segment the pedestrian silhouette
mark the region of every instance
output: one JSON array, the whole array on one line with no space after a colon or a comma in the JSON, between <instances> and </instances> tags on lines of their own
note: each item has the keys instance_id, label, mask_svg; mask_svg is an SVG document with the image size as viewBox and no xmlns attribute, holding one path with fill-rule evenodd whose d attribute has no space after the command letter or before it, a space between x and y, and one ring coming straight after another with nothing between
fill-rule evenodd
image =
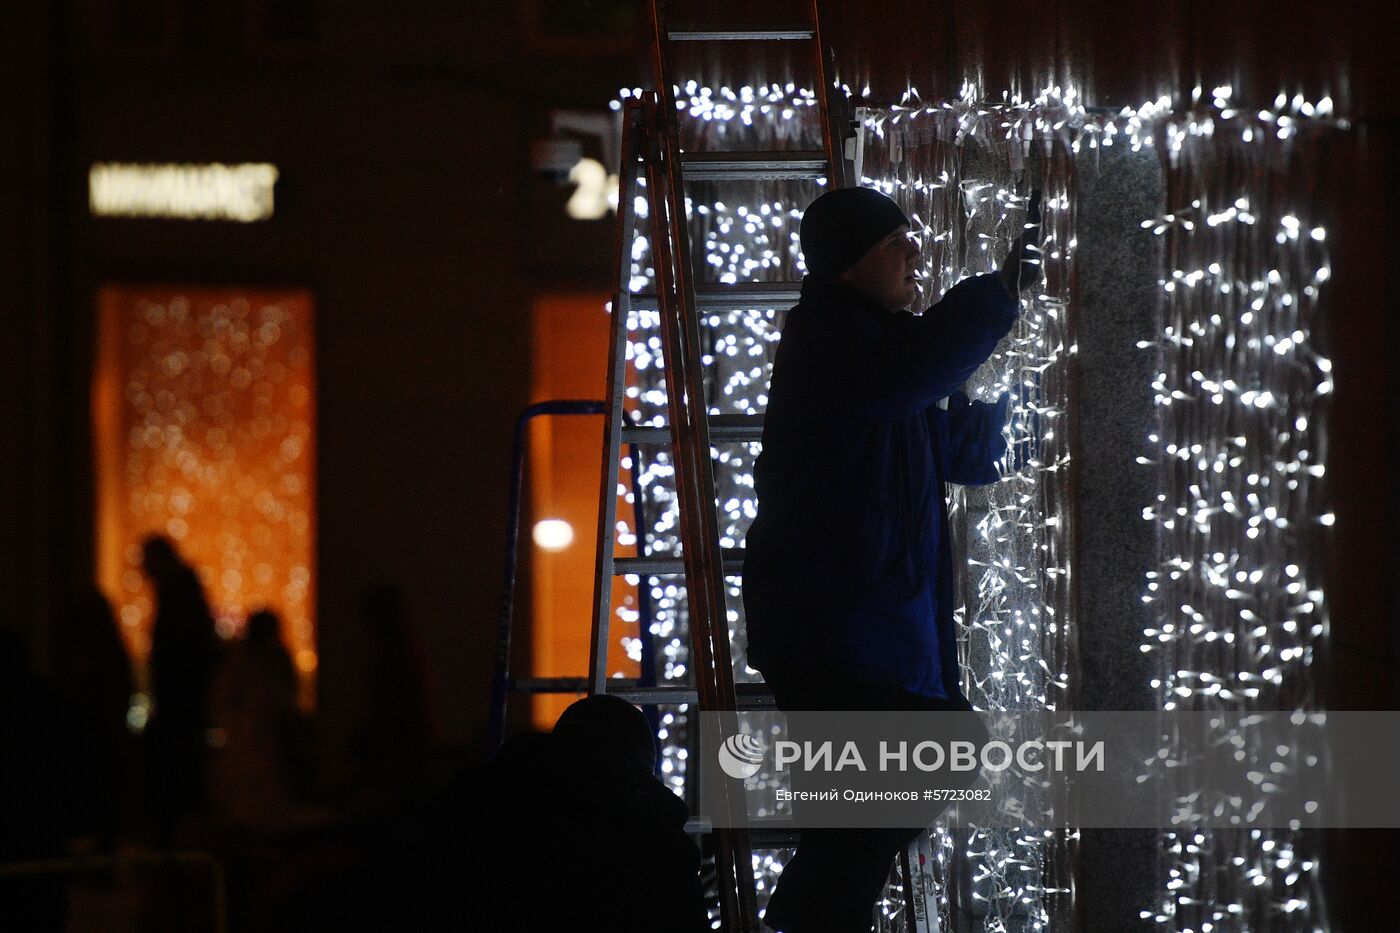
<instances>
[{"instance_id":1,"label":"pedestrian silhouette","mask_svg":"<svg viewBox=\"0 0 1400 933\"><path fill-rule=\"evenodd\" d=\"M526 733L506 741L492 762L467 774L457 784L456 843L438 861L456 864L459 875L449 891L466 881L473 895L462 900L467 912L461 919L482 929L652 931L687 933L709 929L699 876L699 850L683 829L689 812L684 802L654 776L657 758L656 739L643 712L620 698L602 695L582 699L564 710L552 734Z\"/></svg>"},{"instance_id":2,"label":"pedestrian silhouette","mask_svg":"<svg viewBox=\"0 0 1400 933\"><path fill-rule=\"evenodd\" d=\"M370 707L353 743L354 756L364 768L382 777L397 771L420 756L429 734L424 681L421 664L408 622L403 593L396 585L382 584L371 588L364 596L363 610L370 641L370 662L365 682L365 692Z\"/></svg>"},{"instance_id":3,"label":"pedestrian silhouette","mask_svg":"<svg viewBox=\"0 0 1400 933\"><path fill-rule=\"evenodd\" d=\"M88 587L79 594L62 618L54 633L52 673L54 690L79 736L74 751L74 777L83 790L73 803L74 817L81 833L100 849L113 849L121 826L122 808L131 767L132 739L127 720L134 684L130 661L109 600L95 587Z\"/></svg>"},{"instance_id":4,"label":"pedestrian silhouette","mask_svg":"<svg viewBox=\"0 0 1400 933\"><path fill-rule=\"evenodd\" d=\"M220 815L235 822L267 826L285 819L292 795L293 747L298 724L296 701L297 682L291 658L282 640L279 617L265 608L250 615L243 638L229 650L215 680L214 714L223 739L214 757L212 790Z\"/></svg>"},{"instance_id":5,"label":"pedestrian silhouette","mask_svg":"<svg viewBox=\"0 0 1400 933\"><path fill-rule=\"evenodd\" d=\"M0 700L6 713L0 717L0 754L6 766L0 768L0 863L60 858L67 854L67 843L77 828L72 804L80 790L73 767L78 735L50 683L39 676L29 664L25 641L16 633L0 628ZM0 927L6 929L60 933L66 926L66 878L52 875L0 877Z\"/></svg>"},{"instance_id":6,"label":"pedestrian silhouette","mask_svg":"<svg viewBox=\"0 0 1400 933\"><path fill-rule=\"evenodd\" d=\"M206 732L210 725L210 696L218 649L212 617L197 572L180 557L173 544L164 536L152 535L144 540L142 566L155 591L155 619L151 640L150 675L153 709L147 728L148 750L147 796L154 824L156 843L164 848L184 820L205 810L208 750Z\"/></svg>"}]
</instances>

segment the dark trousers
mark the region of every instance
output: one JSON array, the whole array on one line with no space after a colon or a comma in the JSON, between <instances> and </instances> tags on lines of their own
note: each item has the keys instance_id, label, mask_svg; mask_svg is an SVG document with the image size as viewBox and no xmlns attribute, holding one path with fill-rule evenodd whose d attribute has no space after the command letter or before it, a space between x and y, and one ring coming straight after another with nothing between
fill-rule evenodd
<instances>
[{"instance_id":1,"label":"dark trousers","mask_svg":"<svg viewBox=\"0 0 1400 933\"><path fill-rule=\"evenodd\" d=\"M874 905L890 873L892 860L927 826L902 828L803 828L798 848L783 870L763 918L767 926L782 933L864 933L871 929ZM842 710L967 711L960 701L915 695L898 687L855 680L836 672L801 668L770 668L763 671L780 710ZM986 732L978 719L970 727L985 743ZM930 824L946 804L930 811ZM976 777L975 771L968 782L969 787Z\"/></svg>"}]
</instances>

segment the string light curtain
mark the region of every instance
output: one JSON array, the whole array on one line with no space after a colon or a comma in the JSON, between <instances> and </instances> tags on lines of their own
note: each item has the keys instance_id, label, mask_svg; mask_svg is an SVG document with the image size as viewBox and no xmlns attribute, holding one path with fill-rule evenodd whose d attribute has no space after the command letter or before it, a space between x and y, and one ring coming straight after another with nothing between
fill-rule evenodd
<instances>
[{"instance_id":1,"label":"string light curtain","mask_svg":"<svg viewBox=\"0 0 1400 933\"><path fill-rule=\"evenodd\" d=\"M1156 654L1158 675L1152 682L1165 711L1314 711L1320 708L1315 669L1328 635L1328 603L1322 565L1332 522L1326 487L1326 431L1332 367L1317 338L1331 266L1317 185L1326 168L1327 142L1348 125L1330 117L1330 102L1281 97L1259 112L1232 105L1230 88L1221 86L1187 112L1160 120L1155 130L1161 152L1168 212L1143 224L1166 238L1168 267L1161 279L1165 316L1157 346L1160 363L1154 390L1160 421L1143 461L1156 469L1161 490L1143 516L1159 525L1160 564L1149 576L1145 598L1156 607L1157 625L1146 631L1142 651ZM1159 855L1160 902L1142 914L1164 930L1313 931L1327 928L1315 833L1241 829L1162 834ZM1249 732L1216 736L1238 747L1242 766L1266 775L1303 767L1291 750L1261 745ZM1238 802L1203 794L1176 767L1173 802L1186 814L1245 812ZM1178 750L1176 735L1165 731L1164 748Z\"/></svg>"},{"instance_id":2,"label":"string light curtain","mask_svg":"<svg viewBox=\"0 0 1400 933\"><path fill-rule=\"evenodd\" d=\"M1089 112L1071 88L1054 87L1029 100L978 101L967 87L957 99L920 101L911 93L898 105L863 111L862 180L898 199L922 238L921 304L927 306L962 277L996 269L1019 228L1030 187L1044 190L1044 269L1015 329L967 388L975 398L1011 391L1010 451L1032 439L1030 460L1003 463L1003 481L981 490L953 490L951 520L963 572L958 617L970 697L981 709L1072 709L1076 642L1072 615L1070 444L1074 344L1075 164L1104 146L1158 149L1173 210L1144 224L1169 237L1168 268L1161 277L1168 310L1156 348L1163 360L1155 387L1163 425L1150 439L1157 454L1138 458L1162 473L1161 493L1143 512L1162 527L1163 564L1148 577L1146 599L1158 603L1163 622L1145 631L1144 651L1159 652L1161 675L1153 682L1167 711L1209 699L1221 708L1312 709L1307 670L1326 631L1324 592L1309 535L1332 520L1321 499L1329 365L1311 343L1320 292L1329 275L1325 230L1312 224L1312 206L1278 197L1317 169L1296 138L1347 129L1327 101L1279 100L1272 111L1244 112L1218 87L1210 105L1176 115L1166 97L1136 108ZM1196 932L1268 917L1277 929L1313 930L1321 911L1315 859L1294 835L1204 833L1162 835L1161 903L1142 913L1166 929ZM986 930L1058 928L1072 906L1069 872L1078 832L1004 831L932 835L942 930L950 929L947 892L958 858L969 888L959 904ZM804 272L796 238L801 211L822 189L813 183L751 182L718 189L691 188L687 204L696 267L709 282L793 281ZM684 148L816 148L821 140L811 91L788 84L709 88L693 82L676 89ZM702 318L711 414L762 412L783 309L738 308ZM672 464L667 450L651 449L635 464L647 525L645 535L619 523L619 543L644 539L651 554L679 554ZM651 604L660 683L687 681L688 639L683 579L628 579ZM720 444L716 461L722 547L738 547L756 511L751 470L758 445ZM665 423L658 315L634 310L628 354L638 376L628 416L637 423ZM684 706L663 712L663 769L676 792L684 793L689 738ZM746 670L739 579L727 580L731 637L738 680L758 679ZM789 852L755 853L761 906ZM639 234L633 240L632 291L651 285L650 244ZM887 888L882 930L907 929L897 876Z\"/></svg>"},{"instance_id":3,"label":"string light curtain","mask_svg":"<svg viewBox=\"0 0 1400 933\"><path fill-rule=\"evenodd\" d=\"M977 503L980 577L967 583L976 594L974 618L985 620L980 638L969 637L963 652L998 658L998 664L971 664L980 674L970 693L982 708L1033 708L1044 704L1047 691L1063 691L1067 675L1047 676L1046 654L1064 666L1069 621L1067 579L1060 573L1068 530L1066 436L1054 430L1066 408L1069 284L1072 280L1072 160L1063 142L1046 132L1049 155L1031 168L1031 139L999 140L991 120L970 132L958 123L973 104L967 101L933 119L907 121L909 114L871 113L868 127L889 146L871 145L871 176L863 179L899 199L923 236L922 304L931 304L961 278L997 268L1022 221L1030 182L1046 189L1046 230L1063 248L1047 249L1047 275L1038 287L1034 313L1026 315L996 358L969 388L979 397L1012 390L1018 411L1007 431L1019 440L1042 434L1039 457L1017 471L1004 463L1006 479ZM774 181L688 187L693 256L703 282L799 281L803 273L797 231L802 209L823 190L817 183ZM692 82L676 90L682 111L682 145L688 149L818 147L821 140L812 91L791 85L712 89ZM702 317L710 413L761 413L784 309L738 308ZM998 913L1044 924L1043 891L1065 868L1045 866L1041 834L1000 833L962 841L979 863L973 903L986 906L986 928L993 929ZM759 445L719 444L716 459L722 547L738 547L756 511L751 468ZM658 680L685 681L688 650L684 582L656 577L645 582L661 652ZM658 358L659 318L645 310L633 312L629 353L638 376L631 417L639 423L664 424L666 395ZM679 553L672 467L667 450L651 450L637 466L652 553ZM686 713L682 707L663 713L663 771L679 793L685 791ZM758 680L746 667L739 579L727 580L730 631L739 680ZM789 852L777 850L754 855L762 904ZM651 287L650 244L642 234L633 239L633 291ZM902 880L894 877L884 899L884 928L904 929ZM935 847L937 877L946 882L955 847L951 834L942 834ZM880 160L909 174L893 181L874 164ZM960 496L954 504L954 527L969 508ZM1030 131L1038 115L1023 107L1021 118ZM978 167L963 175L963 148ZM1034 518L1045 507L1053 509L1053 521ZM632 540L631 528L621 527L619 543ZM640 645L629 637L625 645L635 658ZM639 223L645 216L645 199L638 199Z\"/></svg>"},{"instance_id":4,"label":"string light curtain","mask_svg":"<svg viewBox=\"0 0 1400 933\"><path fill-rule=\"evenodd\" d=\"M1071 141L1055 133L1048 96L1033 106L990 109L966 97L927 106L906 99L899 108L863 111L862 183L882 190L901 204L921 238L924 288L919 305L930 305L962 278L997 270L1024 222L1024 207L1032 187L1043 190L1043 275L1031 287L1016 327L966 386L969 396L991 401L1004 391L1013 396L1002 481L983 488L950 487L950 525L960 578L956 614L967 696L983 710L1065 709L1074 640L1070 593L1070 455L1065 415L1070 406L1074 237L1074 154ZM1074 831L1047 834L1042 830L950 831L939 826L930 832L942 925L952 928L952 889L963 893L956 906L984 929L1048 929L1057 909L1068 907ZM1019 448L1025 462L1012 460Z\"/></svg>"}]
</instances>

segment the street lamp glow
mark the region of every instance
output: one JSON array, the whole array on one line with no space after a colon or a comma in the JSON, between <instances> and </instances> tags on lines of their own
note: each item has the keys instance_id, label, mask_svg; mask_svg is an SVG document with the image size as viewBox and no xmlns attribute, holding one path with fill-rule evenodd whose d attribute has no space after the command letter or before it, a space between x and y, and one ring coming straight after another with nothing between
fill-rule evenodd
<instances>
[{"instance_id":1,"label":"street lamp glow","mask_svg":"<svg viewBox=\"0 0 1400 933\"><path fill-rule=\"evenodd\" d=\"M557 552L565 549L574 541L574 531L572 527L567 521L560 519L544 519L534 525L532 535L535 544L544 551Z\"/></svg>"}]
</instances>

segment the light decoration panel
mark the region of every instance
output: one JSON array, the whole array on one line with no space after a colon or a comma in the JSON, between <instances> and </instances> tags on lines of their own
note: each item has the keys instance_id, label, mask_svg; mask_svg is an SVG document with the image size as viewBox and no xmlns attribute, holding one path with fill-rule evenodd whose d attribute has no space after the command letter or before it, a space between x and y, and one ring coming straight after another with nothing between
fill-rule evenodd
<instances>
[{"instance_id":1,"label":"light decoration panel","mask_svg":"<svg viewBox=\"0 0 1400 933\"><path fill-rule=\"evenodd\" d=\"M991 401L1004 391L1013 396L1001 482L982 488L950 487L950 526L960 579L956 613L967 696L980 710L1063 708L1074 641L1068 583L1071 522L1068 437L1063 420L1069 404L1068 360L1074 351L1070 313L1074 252L1074 144L1056 131L1054 118L1067 105L1046 95L1032 105L993 108L970 97L925 106L909 95L898 107L862 111L861 183L882 190L901 204L922 244L921 306L929 306L962 278L997 270L1024 221L1024 210L1032 187L1043 190L1042 275L1023 290L1023 311L1012 332L965 388L971 397ZM958 906L975 914L982 929L1050 929L1052 895L1067 895L1073 834L1011 829L951 832L937 825L930 832L943 928L950 928L953 906L947 893L961 852L971 900ZM889 897L892 925L903 906Z\"/></svg>"},{"instance_id":2,"label":"light decoration panel","mask_svg":"<svg viewBox=\"0 0 1400 933\"><path fill-rule=\"evenodd\" d=\"M977 100L966 86L957 98L923 102L913 88L897 106L864 110L861 181L900 200L922 240L921 304L928 305L961 278L997 268L1019 226L1032 179L1045 192L1044 276L1025 296L1025 314L967 390L976 398L1012 392L1011 445L1035 439L1029 460L1003 463L1003 481L985 490L955 490L950 516L968 572L958 613L969 698L984 709L1064 708L1076 643L1069 611L1067 364L1073 354L1074 170L1078 155L1116 144L1158 150L1169 180L1185 165L1197 167L1196 186L1212 183L1206 156L1220 139L1264 153L1304 133L1348 128L1328 101L1279 100L1271 112L1231 107L1228 88L1216 88L1212 106L1175 113L1168 98L1114 111L1085 109L1073 88L1048 88L1032 99ZM1218 513L1237 518L1259 561L1242 583L1263 592L1272 562L1287 576L1282 588L1314 621L1251 626L1255 663L1232 673L1239 690L1225 688L1219 649L1225 631L1194 619L1203 607L1172 608L1193 617L1146 630L1143 649L1161 654L1163 675L1153 681L1166 709L1180 708L1180 694L1258 704L1264 683L1284 703L1279 679L1312 663L1312 643L1325 634L1325 606L1317 570L1302 557L1281 563L1262 549L1281 531L1331 523L1316 494L1326 467L1317 438L1330 365L1308 348L1316 301L1331 268L1321 260L1325 231L1280 208L1272 241L1236 241L1228 264L1209 254L1228 245L1218 238L1181 239L1226 224L1252 226L1259 212L1199 202L1144 222L1173 243L1193 242L1198 261L1168 271L1161 282L1170 307L1157 348L1164 360L1156 386L1165 426L1150 438L1165 456L1138 458L1159 468L1164 488L1145 515L1172 533ZM1204 933L1251 910L1286 917L1296 930L1314 929L1317 860L1301 852L1299 839L1209 832L1164 835L1159 876L1165 894L1150 916L1165 929ZM804 273L796 236L802 210L822 189L772 180L729 185L721 192L691 186L686 202L695 267L710 282L795 281ZM1272 308L1292 308L1293 330L1275 333L1259 322L1254 361L1267 360L1269 376L1293 372L1288 390L1217 381L1233 403L1266 414L1249 430L1261 433L1248 458L1270 449L1288 476L1272 482L1288 501L1242 492L1234 513L1202 499L1204 486L1173 478L1181 463L1260 487L1263 471L1243 472L1248 457L1181 458L1251 434L1219 434L1228 419L1170 421L1208 378L1168 362L1219 338L1218 353L1239 348L1241 329L1265 319L1230 302L1245 295ZM973 906L983 930L1052 928L1051 898L1069 892L1068 864L1077 832L934 832L935 876L946 881L959 856L973 864ZM812 92L789 84L714 90L691 82L675 89L685 149L819 147ZM710 412L761 413L784 309L738 308L702 317ZM634 423L664 425L666 404L657 313L633 310L628 355L637 375L628 416ZM680 553L673 467L668 451L652 448L634 465L649 527L644 537L650 554ZM756 510L751 469L758 445L727 444L715 450L722 547L739 547ZM687 678L688 649L684 580L654 577L646 579L662 682ZM1205 562L1175 553L1150 575L1146 598L1167 605L1177 591L1219 578L1214 549ZM674 791L685 793L686 707L662 712L663 771ZM745 665L739 579L726 580L731 640L738 680L758 679ZM1257 274L1260 249L1292 250L1313 269L1278 262L1251 293L1224 278ZM631 291L644 292L653 281L650 244L641 232L633 242ZM761 905L766 900L787 852L754 853ZM896 881L887 892L883 929L905 929ZM1203 320L1182 297L1201 300L1208 275L1218 292ZM1311 390L1299 389L1299 366L1280 365L1308 359L1317 378ZM1298 169L1291 164L1258 183L1277 186ZM618 543L636 544L638 531L619 521ZM1295 643L1267 648L1276 628L1295 636ZM1292 420L1292 431L1273 434L1269 415ZM640 645L624 638L629 657L640 658ZM639 224L646 218L646 200L637 198ZM1217 916L1210 928L1194 918Z\"/></svg>"},{"instance_id":3,"label":"light decoration panel","mask_svg":"<svg viewBox=\"0 0 1400 933\"><path fill-rule=\"evenodd\" d=\"M1154 392L1159 415L1149 454L1139 459L1157 471L1160 492L1142 516L1159 527L1160 562L1149 574L1144 600L1157 610L1140 649L1158 660L1152 684L1165 711L1315 711L1321 708L1312 667L1328 633L1328 604L1321 560L1334 518L1327 504L1325 437L1333 368L1315 341L1324 289L1331 276L1328 237L1315 191L1326 139L1349 124L1332 116L1332 103L1280 95L1269 109L1256 110L1232 104L1230 87L1220 85L1206 100L1198 87L1191 109L1158 121L1168 211L1142 224L1166 240L1167 267L1160 278L1164 309ZM1327 928L1315 833L1245 829L1163 833L1159 855L1160 902L1142 914L1163 930L1319 930ZM1183 777L1174 778L1174 801L1186 815L1239 805L1203 795ZM1259 748L1253 736L1224 733L1246 762L1270 760L1281 750ZM1164 731L1163 748L1177 749L1173 734ZM1291 752L1284 767L1302 767Z\"/></svg>"}]
</instances>

